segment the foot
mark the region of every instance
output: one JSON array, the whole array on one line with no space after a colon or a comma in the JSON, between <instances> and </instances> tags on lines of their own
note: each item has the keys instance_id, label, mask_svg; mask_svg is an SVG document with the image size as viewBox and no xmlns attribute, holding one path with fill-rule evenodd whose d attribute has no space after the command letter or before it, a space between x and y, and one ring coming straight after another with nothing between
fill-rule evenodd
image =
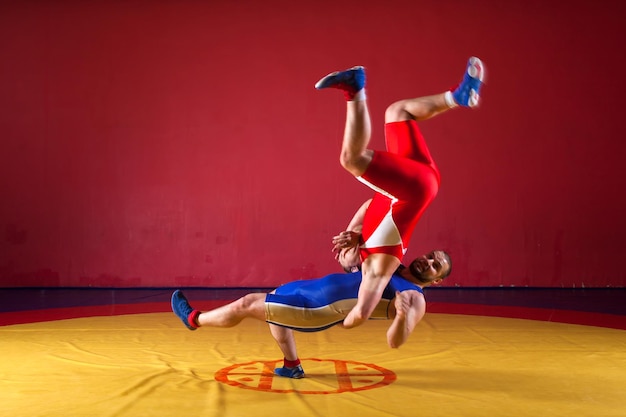
<instances>
[{"instance_id":1,"label":"foot","mask_svg":"<svg viewBox=\"0 0 626 417\"><path fill-rule=\"evenodd\" d=\"M199 327L195 323L195 319L199 313L199 311L192 308L186 298L180 290L176 290L172 295L171 300L171 306L173 311L182 321L189 330L195 330Z\"/></svg>"},{"instance_id":2,"label":"foot","mask_svg":"<svg viewBox=\"0 0 626 417\"><path fill-rule=\"evenodd\" d=\"M276 368L274 371L275 374L282 377L286 377L295 379L299 379L305 377L305 374L301 365L298 365L298 366L291 368L284 367L280 368Z\"/></svg>"},{"instance_id":3,"label":"foot","mask_svg":"<svg viewBox=\"0 0 626 417\"><path fill-rule=\"evenodd\" d=\"M327 75L318 81L315 85L315 89L334 88L342 90L345 95L347 100L353 100L356 94L365 87L365 82L366 80L364 67L360 66L356 66L346 70L334 72Z\"/></svg>"},{"instance_id":4,"label":"foot","mask_svg":"<svg viewBox=\"0 0 626 417\"><path fill-rule=\"evenodd\" d=\"M479 95L481 86L482 86L485 73L485 69L481 60L476 57L471 57L468 62L465 74L462 81L458 87L451 93L454 100L458 105L466 107L474 107L478 105L480 97Z\"/></svg>"}]
</instances>

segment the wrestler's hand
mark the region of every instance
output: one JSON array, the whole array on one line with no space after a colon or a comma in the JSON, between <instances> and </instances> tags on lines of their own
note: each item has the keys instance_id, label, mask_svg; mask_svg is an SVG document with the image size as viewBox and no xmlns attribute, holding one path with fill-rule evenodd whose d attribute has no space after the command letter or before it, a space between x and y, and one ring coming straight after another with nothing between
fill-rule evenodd
<instances>
[{"instance_id":1,"label":"wrestler's hand","mask_svg":"<svg viewBox=\"0 0 626 417\"><path fill-rule=\"evenodd\" d=\"M361 236L359 233L352 231L343 231L338 235L333 237L332 242L334 246L332 250L334 252L338 252L343 249L355 247L359 246Z\"/></svg>"}]
</instances>

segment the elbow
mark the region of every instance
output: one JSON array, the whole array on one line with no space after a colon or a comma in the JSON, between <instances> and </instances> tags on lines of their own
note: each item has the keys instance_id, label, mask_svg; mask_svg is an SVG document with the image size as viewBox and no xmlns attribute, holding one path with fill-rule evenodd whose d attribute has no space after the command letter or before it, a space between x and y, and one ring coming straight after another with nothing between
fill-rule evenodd
<instances>
[{"instance_id":1,"label":"elbow","mask_svg":"<svg viewBox=\"0 0 626 417\"><path fill-rule=\"evenodd\" d=\"M356 305L351 312L351 313L356 322L362 323L368 320L373 312L375 307L375 305L370 307L362 306Z\"/></svg>"},{"instance_id":2,"label":"elbow","mask_svg":"<svg viewBox=\"0 0 626 417\"><path fill-rule=\"evenodd\" d=\"M388 339L388 346L392 349L397 349L404 343L402 342L390 339Z\"/></svg>"},{"instance_id":3,"label":"elbow","mask_svg":"<svg viewBox=\"0 0 626 417\"><path fill-rule=\"evenodd\" d=\"M346 318L343 322L343 327L347 329L349 329L357 327L364 323L365 320L363 320L358 316L353 316L349 318Z\"/></svg>"},{"instance_id":4,"label":"elbow","mask_svg":"<svg viewBox=\"0 0 626 417\"><path fill-rule=\"evenodd\" d=\"M349 314L343 322L343 327L348 329L356 327L362 324L368 320L369 316L367 315L360 309L354 308Z\"/></svg>"},{"instance_id":5,"label":"elbow","mask_svg":"<svg viewBox=\"0 0 626 417\"><path fill-rule=\"evenodd\" d=\"M358 311L356 311L353 317L354 317L354 321L358 323L362 323L368 320L369 316L362 311L360 310Z\"/></svg>"}]
</instances>

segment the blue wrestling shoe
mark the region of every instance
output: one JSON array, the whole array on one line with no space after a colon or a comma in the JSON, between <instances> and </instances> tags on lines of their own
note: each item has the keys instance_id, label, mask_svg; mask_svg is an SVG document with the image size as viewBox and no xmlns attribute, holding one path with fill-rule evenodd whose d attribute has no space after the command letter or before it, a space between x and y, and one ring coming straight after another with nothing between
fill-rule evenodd
<instances>
[{"instance_id":1,"label":"blue wrestling shoe","mask_svg":"<svg viewBox=\"0 0 626 417\"><path fill-rule=\"evenodd\" d=\"M172 295L171 300L171 306L173 311L182 321L189 330L196 330L198 327L191 324L189 320L196 317L200 312L192 308L186 298L180 290L176 290ZM193 312L197 312L192 316Z\"/></svg>"},{"instance_id":2,"label":"blue wrestling shoe","mask_svg":"<svg viewBox=\"0 0 626 417\"><path fill-rule=\"evenodd\" d=\"M366 79L365 74L365 70L363 66L356 66L346 70L334 72L327 75L318 81L315 85L315 89L336 88L344 91L347 100L352 100L358 91L362 90L365 86Z\"/></svg>"},{"instance_id":3,"label":"blue wrestling shoe","mask_svg":"<svg viewBox=\"0 0 626 417\"><path fill-rule=\"evenodd\" d=\"M298 365L297 367L291 368L284 367L280 368L276 368L274 371L275 375L295 379L300 379L306 376L301 365Z\"/></svg>"},{"instance_id":4,"label":"blue wrestling shoe","mask_svg":"<svg viewBox=\"0 0 626 417\"><path fill-rule=\"evenodd\" d=\"M458 105L466 107L474 107L478 105L480 89L483 83L485 72L484 66L481 60L476 57L471 57L468 62L466 70L463 79L457 88L451 93L454 100Z\"/></svg>"}]
</instances>

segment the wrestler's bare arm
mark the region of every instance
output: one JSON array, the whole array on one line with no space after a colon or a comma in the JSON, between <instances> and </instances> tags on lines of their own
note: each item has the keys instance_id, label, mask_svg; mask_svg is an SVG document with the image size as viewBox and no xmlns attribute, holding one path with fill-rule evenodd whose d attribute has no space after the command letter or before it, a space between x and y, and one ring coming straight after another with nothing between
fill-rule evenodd
<instances>
[{"instance_id":1,"label":"wrestler's bare arm","mask_svg":"<svg viewBox=\"0 0 626 417\"><path fill-rule=\"evenodd\" d=\"M372 200L371 197L361 205L354 215L349 224L346 230L356 231L360 233L362 228L364 217L368 207Z\"/></svg>"},{"instance_id":2,"label":"wrestler's bare arm","mask_svg":"<svg viewBox=\"0 0 626 417\"><path fill-rule=\"evenodd\" d=\"M342 249L347 248L358 247L360 243L360 237L365 213L372 199L369 199L360 206L347 226L346 230L333 237L332 242L334 246L333 248L333 252L338 252Z\"/></svg>"}]
</instances>

